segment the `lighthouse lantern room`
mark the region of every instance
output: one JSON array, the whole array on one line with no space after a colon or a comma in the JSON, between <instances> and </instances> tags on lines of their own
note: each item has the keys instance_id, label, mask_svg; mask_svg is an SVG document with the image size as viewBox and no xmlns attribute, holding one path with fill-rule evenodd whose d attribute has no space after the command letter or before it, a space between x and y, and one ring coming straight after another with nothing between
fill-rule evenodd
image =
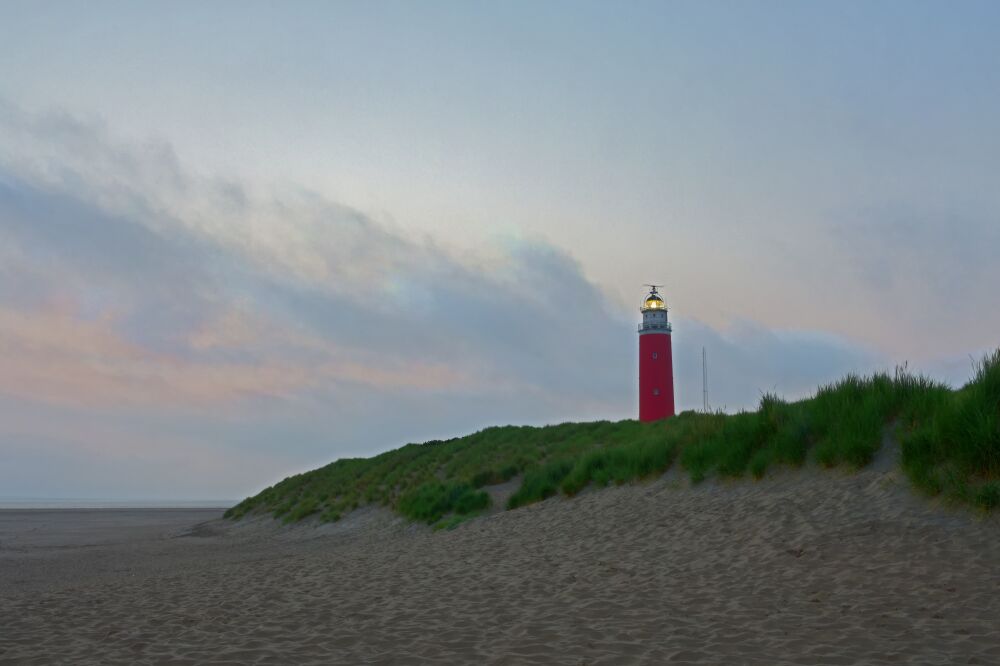
<instances>
[{"instance_id":1,"label":"lighthouse lantern room","mask_svg":"<svg viewBox=\"0 0 1000 666\"><path fill-rule=\"evenodd\" d=\"M659 420L675 415L671 338L672 328L668 320L668 310L666 304L658 291L659 285L646 285L651 288L640 308L643 318L639 328L639 420L643 422Z\"/></svg>"}]
</instances>

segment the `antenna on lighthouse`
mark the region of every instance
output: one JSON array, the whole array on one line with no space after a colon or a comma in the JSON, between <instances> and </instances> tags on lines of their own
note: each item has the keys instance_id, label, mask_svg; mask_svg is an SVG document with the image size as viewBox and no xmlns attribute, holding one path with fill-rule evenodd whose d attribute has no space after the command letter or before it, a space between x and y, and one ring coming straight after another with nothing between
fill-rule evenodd
<instances>
[{"instance_id":1,"label":"antenna on lighthouse","mask_svg":"<svg viewBox=\"0 0 1000 666\"><path fill-rule=\"evenodd\" d=\"M706 349L703 345L702 355L703 367L703 411L707 414L709 410L708 403L708 385L707 362L707 354Z\"/></svg>"}]
</instances>

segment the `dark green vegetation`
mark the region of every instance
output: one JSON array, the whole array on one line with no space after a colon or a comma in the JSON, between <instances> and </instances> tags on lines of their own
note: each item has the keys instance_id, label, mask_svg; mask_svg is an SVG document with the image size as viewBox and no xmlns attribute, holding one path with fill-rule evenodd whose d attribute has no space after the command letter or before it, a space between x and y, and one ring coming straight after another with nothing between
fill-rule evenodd
<instances>
[{"instance_id":1,"label":"dark green vegetation","mask_svg":"<svg viewBox=\"0 0 1000 666\"><path fill-rule=\"evenodd\" d=\"M292 476L231 508L226 517L239 518L249 513L269 513L290 523L315 514L330 522L365 503L388 506L410 519L448 528L489 508L490 497L482 488L523 476L507 507L512 509L560 493L572 495L591 485L602 486L659 476L677 460L695 483L713 474L722 477L763 476L772 465L799 466L811 459L822 466L860 468L870 463L887 435L900 441L902 468L921 491L988 509L1000 506L1000 349L979 362L973 380L957 391L899 368L894 374L852 375L820 389L813 398L791 403L771 394L763 395L757 411L734 414L685 412L665 422L643 424L636 421L573 423L542 427L510 426L489 428L465 437L410 445L367 459L342 459L314 471Z\"/></svg>"},{"instance_id":2,"label":"dark green vegetation","mask_svg":"<svg viewBox=\"0 0 1000 666\"><path fill-rule=\"evenodd\" d=\"M922 408L926 411L923 417L915 414L908 423L902 442L902 466L916 486L932 495L941 494L989 509L1000 506L1000 349L979 362L973 380L957 392L924 397Z\"/></svg>"}]
</instances>

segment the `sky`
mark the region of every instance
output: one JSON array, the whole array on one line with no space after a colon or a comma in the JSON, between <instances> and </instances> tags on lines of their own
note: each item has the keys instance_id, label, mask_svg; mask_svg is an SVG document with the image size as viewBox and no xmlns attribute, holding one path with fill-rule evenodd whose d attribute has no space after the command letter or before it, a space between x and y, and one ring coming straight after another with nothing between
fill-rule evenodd
<instances>
[{"instance_id":1,"label":"sky","mask_svg":"<svg viewBox=\"0 0 1000 666\"><path fill-rule=\"evenodd\" d=\"M493 424L635 418L638 308L645 282L662 283L674 325L675 384L680 410L702 407L701 351L708 351L711 406L731 411L754 407L765 390L796 399L845 374L907 366L958 387L969 377L972 359L1000 345L1000 5L994 2L289 2L0 2L0 496L160 499L240 499L284 477L345 456L369 455L408 443L458 436Z\"/></svg>"}]
</instances>

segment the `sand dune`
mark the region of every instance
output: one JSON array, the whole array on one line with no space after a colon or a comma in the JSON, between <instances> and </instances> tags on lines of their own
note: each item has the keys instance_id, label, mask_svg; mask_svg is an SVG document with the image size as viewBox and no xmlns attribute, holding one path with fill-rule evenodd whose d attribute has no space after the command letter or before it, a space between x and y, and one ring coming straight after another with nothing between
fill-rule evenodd
<instances>
[{"instance_id":1,"label":"sand dune","mask_svg":"<svg viewBox=\"0 0 1000 666\"><path fill-rule=\"evenodd\" d=\"M450 532L434 533L377 510L360 510L337 525L284 528L260 519L234 525L202 515L145 515L143 530L105 531L90 541L79 530L55 544L56 525L41 542L29 538L32 516L0 515L0 664L96 663L129 664L359 663L617 664L636 663L816 664L888 663L999 664L1000 652L1000 523L960 510L945 509L912 495L894 471L875 468L853 475L813 471L785 472L763 482L707 483L693 489L671 474L655 483L602 490L481 518Z\"/></svg>"}]
</instances>

